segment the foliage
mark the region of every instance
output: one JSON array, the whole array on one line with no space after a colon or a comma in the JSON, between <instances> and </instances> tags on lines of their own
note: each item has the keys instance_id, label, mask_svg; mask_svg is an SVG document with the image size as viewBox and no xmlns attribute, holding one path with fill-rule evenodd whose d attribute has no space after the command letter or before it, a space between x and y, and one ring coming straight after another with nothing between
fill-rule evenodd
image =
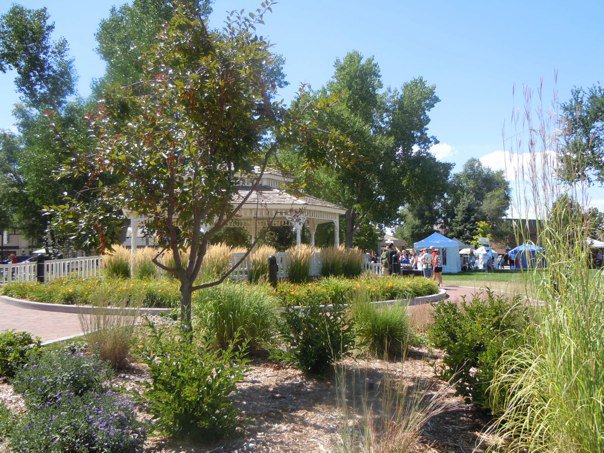
<instances>
[{"instance_id":1,"label":"foliage","mask_svg":"<svg viewBox=\"0 0 604 453\"><path fill-rule=\"evenodd\" d=\"M127 298L109 308L107 295L99 291L94 296L92 301L94 309L91 314L80 314L80 323L85 334L89 349L105 361L109 363L114 370L120 370L126 367L133 340L135 327L139 318L136 303L132 305Z\"/></svg>"},{"instance_id":2,"label":"foliage","mask_svg":"<svg viewBox=\"0 0 604 453\"><path fill-rule=\"evenodd\" d=\"M60 106L70 94L73 94L75 80L72 68L72 62L67 55L67 43L63 38L55 42L51 42L51 35L54 29L54 24L47 24L49 18L46 8L35 10L29 10L19 5L13 5L0 19L0 73L11 69L16 71L17 75L15 82L24 102L35 108L41 109Z\"/></svg>"},{"instance_id":3,"label":"foliage","mask_svg":"<svg viewBox=\"0 0 604 453\"><path fill-rule=\"evenodd\" d=\"M359 276L362 271L363 256L361 251L357 249L347 249L341 246L339 247L326 247L321 250L321 276L342 276L350 278Z\"/></svg>"},{"instance_id":4,"label":"foliage","mask_svg":"<svg viewBox=\"0 0 604 453\"><path fill-rule=\"evenodd\" d=\"M150 280L96 279L68 279L53 280L52 282L43 284L35 282L18 282L5 285L0 288L0 294L22 299L50 303L56 303L82 305L89 305L100 298L104 298L106 304L117 306L124 305L138 307L172 308L176 306L179 298L177 283L169 279Z\"/></svg>"},{"instance_id":5,"label":"foliage","mask_svg":"<svg viewBox=\"0 0 604 453\"><path fill-rule=\"evenodd\" d=\"M280 151L280 160L285 161L304 189L313 195L341 205L347 209L345 227L346 247L352 247L354 235L360 225L389 223L395 220L400 206L420 202L407 194L425 192L442 194L438 185L424 177L416 178L414 167L422 168L424 161L445 168L448 177L449 164L441 164L427 151L437 140L428 135L429 111L439 102L434 86L429 86L423 78L417 78L403 84L400 90L384 89L379 66L373 58L365 58L358 52L350 52L341 60L335 60L333 78L321 90L300 95L293 104L293 109L299 109L307 115L305 128L315 128L324 132L328 139L308 140L300 147L290 152Z\"/></svg>"},{"instance_id":6,"label":"foliage","mask_svg":"<svg viewBox=\"0 0 604 453\"><path fill-rule=\"evenodd\" d=\"M88 393L80 397L69 396L58 404L30 409L13 429L11 434L11 447L13 451L33 451L57 453L66 452L88 452L121 453L142 452L146 435L143 425L137 421L133 404L124 396L109 392L104 394Z\"/></svg>"},{"instance_id":7,"label":"foliage","mask_svg":"<svg viewBox=\"0 0 604 453\"><path fill-rule=\"evenodd\" d=\"M14 389L23 395L29 407L40 407L46 405L61 404L64 399L73 396L81 396L89 392L98 392L102 390L104 383L111 375L110 369L96 357L88 356L81 352L74 349L64 348L65 349L48 350L41 352L35 357L21 370L17 373L13 381Z\"/></svg>"},{"instance_id":8,"label":"foliage","mask_svg":"<svg viewBox=\"0 0 604 453\"><path fill-rule=\"evenodd\" d=\"M232 253L239 250L234 249L225 243L219 243L209 246L209 247L205 257L202 269L203 280L210 281L221 277L225 273L227 272L230 266L230 258Z\"/></svg>"},{"instance_id":9,"label":"foliage","mask_svg":"<svg viewBox=\"0 0 604 453\"><path fill-rule=\"evenodd\" d=\"M0 441L9 437L13 431L16 421L15 417L12 412L8 409L3 401L0 401Z\"/></svg>"},{"instance_id":10,"label":"foliage","mask_svg":"<svg viewBox=\"0 0 604 453\"><path fill-rule=\"evenodd\" d=\"M283 314L284 321L281 326L281 334L287 346L287 357L298 367L305 372L312 374L325 374L333 363L347 353L353 344L354 338L352 327L352 320L345 305L338 303L333 305L328 310L323 308L316 300L302 307L287 307Z\"/></svg>"},{"instance_id":11,"label":"foliage","mask_svg":"<svg viewBox=\"0 0 604 453\"><path fill-rule=\"evenodd\" d=\"M10 330L0 333L0 377L5 377L12 378L18 370L22 368L28 361L31 355L36 353L41 344L38 338L34 339L29 333Z\"/></svg>"},{"instance_id":12,"label":"foliage","mask_svg":"<svg viewBox=\"0 0 604 453\"><path fill-rule=\"evenodd\" d=\"M245 284L226 283L216 287L207 289L198 293L195 299L195 314L201 324L200 327L204 332L211 344L225 350L233 345L237 349L243 347L244 350L256 351L271 343L276 332L277 316L276 308L278 303L276 298L260 288Z\"/></svg>"},{"instance_id":13,"label":"foliage","mask_svg":"<svg viewBox=\"0 0 604 453\"><path fill-rule=\"evenodd\" d=\"M212 439L226 436L232 433L236 426L238 413L228 396L236 389L236 384L243 379L246 367L241 352L237 352L232 344L226 350L208 348L183 339L173 332L164 332L152 327L151 334L145 347L144 358L150 370L151 382L144 396L149 402L149 408L159 429L170 435L180 437Z\"/></svg>"},{"instance_id":14,"label":"foliage","mask_svg":"<svg viewBox=\"0 0 604 453\"><path fill-rule=\"evenodd\" d=\"M472 158L465 163L461 172L455 174L451 179L446 200L442 205L441 214L443 225L447 230L449 236L457 238L469 244L478 233L478 221L485 221L494 226L499 225L510 204L510 186L502 171L494 171L484 166L478 159Z\"/></svg>"},{"instance_id":15,"label":"foliage","mask_svg":"<svg viewBox=\"0 0 604 453\"><path fill-rule=\"evenodd\" d=\"M568 181L577 181L582 180L604 182L604 167L603 163L604 147L604 129L603 125L604 113L604 88L599 83L587 89L581 88L573 89L569 100L561 106L564 119L562 126L564 130L563 136L564 146L558 156L561 162L561 173L563 178Z\"/></svg>"},{"instance_id":16,"label":"foliage","mask_svg":"<svg viewBox=\"0 0 604 453\"><path fill-rule=\"evenodd\" d=\"M134 277L140 279L152 279L158 277L158 269L152 261L157 255L157 250L150 247L145 247L141 249L137 249L134 258Z\"/></svg>"},{"instance_id":17,"label":"foliage","mask_svg":"<svg viewBox=\"0 0 604 453\"><path fill-rule=\"evenodd\" d=\"M405 299L437 293L436 285L432 280L421 278L379 277L368 276L352 279L331 277L318 280L312 283L301 285L296 285L285 282L281 282L276 290L276 294L282 304L287 306L294 305L307 305L318 303L323 305L336 304L350 304L358 292L365 292L371 301Z\"/></svg>"},{"instance_id":18,"label":"foliage","mask_svg":"<svg viewBox=\"0 0 604 453\"><path fill-rule=\"evenodd\" d=\"M255 28L271 8L271 2L264 2L256 13L245 17L242 12L232 12L222 30L209 31L200 10L194 2L174 1L174 12L146 56L142 74L137 84L124 87L117 98L100 104L98 111L89 117L91 130L97 143L93 153L84 155L76 166L76 174L114 176L113 184L106 185L98 178L87 182L87 186L101 198L146 218L145 228L155 232L161 244L171 251L175 261L174 267L157 264L179 280L181 291L181 324L184 330L191 330L191 297L194 291L217 283L211 282L195 285L208 247L213 236L229 223L251 192L239 197L237 207L232 204L238 194L241 174L252 174L256 165L263 165L281 137L284 116L276 97L277 89L282 85L281 60L271 55L269 43L255 33ZM183 263L179 253L186 244L189 248L188 260ZM128 104L128 122L121 121L121 107Z\"/></svg>"},{"instance_id":19,"label":"foliage","mask_svg":"<svg viewBox=\"0 0 604 453\"><path fill-rule=\"evenodd\" d=\"M248 276L250 282L255 283L268 281L268 257L277 253L274 247L263 245L253 250L250 256L250 261L251 268L249 269Z\"/></svg>"},{"instance_id":20,"label":"foliage","mask_svg":"<svg viewBox=\"0 0 604 453\"><path fill-rule=\"evenodd\" d=\"M366 295L361 293L353 303L353 312L355 333L361 345L367 348L371 354L378 358L391 359L404 356L410 343L414 338L410 328L406 305L398 305L377 306L370 303Z\"/></svg>"},{"instance_id":21,"label":"foliage","mask_svg":"<svg viewBox=\"0 0 604 453\"><path fill-rule=\"evenodd\" d=\"M289 281L293 283L304 283L311 280L310 271L311 262L313 251L311 247L307 245L301 245L290 248L286 251L287 255L287 272Z\"/></svg>"},{"instance_id":22,"label":"foliage","mask_svg":"<svg viewBox=\"0 0 604 453\"><path fill-rule=\"evenodd\" d=\"M101 264L105 274L109 278L130 278L130 258L131 254L129 250L122 246L113 246L111 251L104 255Z\"/></svg>"},{"instance_id":23,"label":"foliage","mask_svg":"<svg viewBox=\"0 0 604 453\"><path fill-rule=\"evenodd\" d=\"M493 294L489 289L484 299L479 295L473 296L471 303L463 302L461 306L448 302L435 304L434 322L428 333L434 346L445 350L444 368L442 372L444 379L455 381L456 392L479 406L490 407L489 387L492 381L499 357L508 349L521 346L523 339L522 334L528 326L528 315L519 298L508 300L505 296Z\"/></svg>"}]
</instances>

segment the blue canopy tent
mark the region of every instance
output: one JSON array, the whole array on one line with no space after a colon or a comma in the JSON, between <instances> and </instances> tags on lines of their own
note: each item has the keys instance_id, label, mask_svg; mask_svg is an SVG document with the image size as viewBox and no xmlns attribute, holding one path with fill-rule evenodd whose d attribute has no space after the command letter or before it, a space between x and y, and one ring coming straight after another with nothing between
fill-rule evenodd
<instances>
[{"instance_id":1,"label":"blue canopy tent","mask_svg":"<svg viewBox=\"0 0 604 453\"><path fill-rule=\"evenodd\" d=\"M441 249L441 257L443 264L443 272L448 273L457 273L461 272L461 260L459 252L460 248L460 245L458 241L450 239L439 233L436 232L431 235L418 242L414 243L414 248L418 251L424 248L428 249L431 247Z\"/></svg>"},{"instance_id":2,"label":"blue canopy tent","mask_svg":"<svg viewBox=\"0 0 604 453\"><path fill-rule=\"evenodd\" d=\"M516 247L508 252L508 254L514 263L514 268L519 269L527 269L537 267L545 267L545 258L537 259L537 252L545 249L532 243L526 243Z\"/></svg>"}]
</instances>

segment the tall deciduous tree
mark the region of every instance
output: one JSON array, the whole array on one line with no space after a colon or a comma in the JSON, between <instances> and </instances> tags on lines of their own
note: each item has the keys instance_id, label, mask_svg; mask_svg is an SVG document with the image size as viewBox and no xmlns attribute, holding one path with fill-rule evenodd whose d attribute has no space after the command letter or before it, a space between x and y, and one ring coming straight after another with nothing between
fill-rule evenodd
<instances>
[{"instance_id":1,"label":"tall deciduous tree","mask_svg":"<svg viewBox=\"0 0 604 453\"><path fill-rule=\"evenodd\" d=\"M17 105L15 111L19 134L4 134L0 144L0 159L10 163L12 177L3 179L3 193L10 193L10 197L4 201L6 212L10 212L11 225L23 231L30 239L41 242L45 235L47 221L44 215L44 207L57 201L66 188L63 183L56 181L53 176L65 156L65 151L54 142L47 115L51 110L61 116L65 115L65 121L59 121L71 129L79 116L74 112L81 104L76 101L69 107L67 98L74 93L74 74L65 39L52 40L53 25L49 20L46 9L30 10L15 4L0 19L0 71L14 70L17 74L15 81L17 90L21 95L22 104Z\"/></svg>"},{"instance_id":2,"label":"tall deciduous tree","mask_svg":"<svg viewBox=\"0 0 604 453\"><path fill-rule=\"evenodd\" d=\"M429 112L439 100L435 94L435 88L418 78L404 84L400 90L384 90L379 67L372 57L366 59L358 52L351 52L342 60L336 60L334 76L324 88L314 93L311 102L304 98L304 108L313 103L317 108L307 110L316 128L321 131L330 147L326 148L313 141L305 143L298 151L307 161L304 187L308 192L339 204L346 208L345 230L346 246L351 247L354 241L354 235L360 225L390 224L396 219L401 206L414 203L412 194L432 187L429 180L414 177L416 167L433 158L426 152L436 140L428 134Z\"/></svg>"},{"instance_id":3,"label":"tall deciduous tree","mask_svg":"<svg viewBox=\"0 0 604 453\"><path fill-rule=\"evenodd\" d=\"M156 264L175 276L180 282L182 327L188 332L191 328L191 300L193 291L220 283L227 275L215 282L195 284L210 241L238 212L231 202L237 193L240 174L253 171L254 165L265 163L280 136L283 120L279 106L273 99L279 82L272 76L279 73L267 42L255 34L255 27L271 4L264 2L260 10L245 17L239 14L232 15L222 31L209 31L198 9L187 2L176 2L177 10L166 27L161 31L144 67L141 85L129 100L132 110L127 126L115 121L119 113L103 105L91 121L97 140L96 152L85 160L84 170L92 176L107 173L118 177L112 186L93 187L100 193L108 196L121 207L146 217L146 226L157 233L161 242L174 256L175 267L168 267L156 259ZM189 248L188 258L182 260L180 253L185 246Z\"/></svg>"},{"instance_id":4,"label":"tall deciduous tree","mask_svg":"<svg viewBox=\"0 0 604 453\"><path fill-rule=\"evenodd\" d=\"M565 142L562 155L562 169L564 178L571 181L583 180L594 181L604 184L604 88L600 85L595 85L587 90L578 87L572 91L571 99L562 106L565 121L563 135Z\"/></svg>"},{"instance_id":5,"label":"tall deciduous tree","mask_svg":"<svg viewBox=\"0 0 604 453\"><path fill-rule=\"evenodd\" d=\"M477 159L473 158L467 161L461 172L454 174L451 179L446 199L442 206L442 222L449 235L469 243L477 233L479 221L486 221L495 229L505 215L510 203L510 187L502 171L494 171L486 167Z\"/></svg>"}]
</instances>

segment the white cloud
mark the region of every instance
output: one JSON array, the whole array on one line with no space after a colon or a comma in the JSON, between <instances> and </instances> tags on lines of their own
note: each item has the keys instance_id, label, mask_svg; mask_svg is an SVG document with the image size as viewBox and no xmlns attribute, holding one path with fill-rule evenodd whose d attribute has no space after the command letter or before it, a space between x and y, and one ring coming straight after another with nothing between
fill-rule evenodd
<instances>
[{"instance_id":1,"label":"white cloud","mask_svg":"<svg viewBox=\"0 0 604 453\"><path fill-rule=\"evenodd\" d=\"M502 170L507 180L511 182L526 181L553 177L556 169L556 156L554 152L550 151L531 153L515 153L498 150L487 154L479 158L483 165L497 171Z\"/></svg>"},{"instance_id":2,"label":"white cloud","mask_svg":"<svg viewBox=\"0 0 604 453\"><path fill-rule=\"evenodd\" d=\"M441 160L451 156L454 153L453 148L450 144L444 143L440 143L432 146L429 151L431 153L438 159Z\"/></svg>"}]
</instances>

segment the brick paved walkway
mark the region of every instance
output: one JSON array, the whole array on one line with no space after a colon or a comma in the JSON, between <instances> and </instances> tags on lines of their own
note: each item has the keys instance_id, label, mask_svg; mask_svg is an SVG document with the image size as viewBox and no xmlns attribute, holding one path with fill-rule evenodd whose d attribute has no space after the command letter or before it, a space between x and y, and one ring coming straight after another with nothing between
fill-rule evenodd
<instances>
[{"instance_id":1,"label":"brick paved walkway","mask_svg":"<svg viewBox=\"0 0 604 453\"><path fill-rule=\"evenodd\" d=\"M68 338L75 336L82 335L82 331L78 314L42 311L21 307L14 306L6 303L0 299L0 331L10 330L12 329L17 330L28 331L33 335L41 338L43 342L48 342ZM449 286L445 285L445 288L450 297L449 300L454 301L460 301L463 296L470 297L476 290L473 288L465 287Z\"/></svg>"},{"instance_id":2,"label":"brick paved walkway","mask_svg":"<svg viewBox=\"0 0 604 453\"><path fill-rule=\"evenodd\" d=\"M43 342L48 342L80 335L82 334L79 318L79 314L42 311L10 305L0 300L0 331L11 330L11 329L25 331L29 332L33 335L41 338Z\"/></svg>"}]
</instances>

